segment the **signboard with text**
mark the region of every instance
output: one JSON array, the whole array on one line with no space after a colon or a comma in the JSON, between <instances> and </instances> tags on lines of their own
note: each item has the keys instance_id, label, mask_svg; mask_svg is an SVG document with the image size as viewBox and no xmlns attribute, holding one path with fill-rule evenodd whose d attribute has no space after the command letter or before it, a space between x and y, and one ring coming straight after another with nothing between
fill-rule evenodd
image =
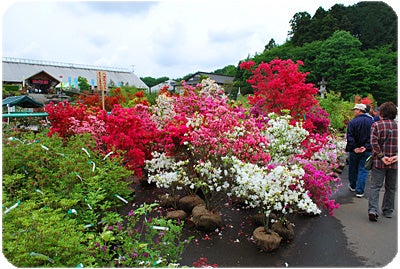
<instances>
[{"instance_id":1,"label":"signboard with text","mask_svg":"<svg viewBox=\"0 0 400 269\"><path fill-rule=\"evenodd\" d=\"M105 71L97 71L97 90L107 91L106 90L108 89L107 84L107 76Z\"/></svg>"}]
</instances>

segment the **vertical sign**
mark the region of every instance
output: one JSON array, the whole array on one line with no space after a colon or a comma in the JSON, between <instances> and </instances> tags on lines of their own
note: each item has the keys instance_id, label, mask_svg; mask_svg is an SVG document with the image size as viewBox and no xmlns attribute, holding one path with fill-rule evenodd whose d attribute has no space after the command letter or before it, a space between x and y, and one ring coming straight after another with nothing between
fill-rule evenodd
<instances>
[{"instance_id":1,"label":"vertical sign","mask_svg":"<svg viewBox=\"0 0 400 269\"><path fill-rule=\"evenodd\" d=\"M104 91L108 90L107 89L107 79L106 72L104 71L97 71L97 89L101 91L102 95L102 102L103 110L105 110L104 95Z\"/></svg>"}]
</instances>

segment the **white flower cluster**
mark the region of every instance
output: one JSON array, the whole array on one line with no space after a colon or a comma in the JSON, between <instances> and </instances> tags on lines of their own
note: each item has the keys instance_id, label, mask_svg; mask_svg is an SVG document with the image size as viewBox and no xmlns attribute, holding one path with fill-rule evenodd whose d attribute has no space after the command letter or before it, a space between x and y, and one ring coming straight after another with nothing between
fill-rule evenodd
<instances>
[{"instance_id":1,"label":"white flower cluster","mask_svg":"<svg viewBox=\"0 0 400 269\"><path fill-rule=\"evenodd\" d=\"M181 189L185 187L193 190L200 187L204 190L221 192L219 191L227 191L230 185L224 178L223 170L221 168L215 167L211 161L202 162L198 162L193 168L196 174L189 177L187 173L188 169L188 161L180 161L176 162L174 158L167 156L164 153L152 152L153 158L150 160L146 160L145 168L148 172L148 182L150 183L154 182L158 188L172 188Z\"/></svg>"},{"instance_id":2,"label":"white flower cluster","mask_svg":"<svg viewBox=\"0 0 400 269\"><path fill-rule=\"evenodd\" d=\"M187 121L186 125L187 127L191 127L196 130L197 128L198 130L200 126L201 127L204 121L204 115L202 115L197 112L195 112L192 117L186 117Z\"/></svg>"},{"instance_id":3,"label":"white flower cluster","mask_svg":"<svg viewBox=\"0 0 400 269\"><path fill-rule=\"evenodd\" d=\"M316 152L314 154L311 159L316 160L321 160L330 162L338 160L344 155L345 151L346 142L345 140L335 136L328 136L327 138L328 140L326 144Z\"/></svg>"},{"instance_id":4,"label":"white flower cluster","mask_svg":"<svg viewBox=\"0 0 400 269\"><path fill-rule=\"evenodd\" d=\"M146 160L145 168L148 172L148 183L155 182L158 188L175 188L179 189L189 184L189 178L186 172L187 168L188 161L180 161L176 162L174 158L168 156L164 153L152 152L153 158L150 160Z\"/></svg>"},{"instance_id":5,"label":"white flower cluster","mask_svg":"<svg viewBox=\"0 0 400 269\"><path fill-rule=\"evenodd\" d=\"M212 162L208 160L208 161L204 162L200 162L195 166L195 170L197 173L199 180L199 184L197 185L202 185L204 190L204 188L206 188L210 191L215 191L219 192L221 191L225 191L229 188L230 184L228 182L224 180L223 174L223 170L220 168L215 166Z\"/></svg>"},{"instance_id":6,"label":"white flower cluster","mask_svg":"<svg viewBox=\"0 0 400 269\"><path fill-rule=\"evenodd\" d=\"M201 88L200 93L208 93L213 94L217 93L218 94L222 91L223 93L223 88L219 85L213 80L209 78L206 78L202 80L200 84L201 84L202 87Z\"/></svg>"},{"instance_id":7,"label":"white flower cluster","mask_svg":"<svg viewBox=\"0 0 400 269\"><path fill-rule=\"evenodd\" d=\"M225 93L224 89L213 80L209 78L208 78L201 80L201 88L199 94L205 96L220 96L224 101L228 101L229 99L225 94Z\"/></svg>"},{"instance_id":8,"label":"white flower cluster","mask_svg":"<svg viewBox=\"0 0 400 269\"><path fill-rule=\"evenodd\" d=\"M307 130L303 129L301 123L296 122L296 126L290 125L291 115L285 115L279 116L273 112L268 115L269 120L268 123L268 127L264 135L268 138L269 142L270 142L268 148L270 152L271 156L271 161L278 163L287 162L290 156L304 152L299 146L309 134Z\"/></svg>"},{"instance_id":9,"label":"white flower cluster","mask_svg":"<svg viewBox=\"0 0 400 269\"><path fill-rule=\"evenodd\" d=\"M260 167L254 164L248 163L244 163L235 157L224 157L228 168L225 173L229 174L233 177L234 181L231 191L228 195L233 195L244 198L251 207L259 207L263 208L266 215L269 215L271 211L277 211L283 214L290 213L294 210L301 210L310 213L319 214L321 211L308 195L308 191L303 186L303 181L299 179L304 175L304 171L299 165L283 166L278 166L270 170L264 167Z\"/></svg>"},{"instance_id":10,"label":"white flower cluster","mask_svg":"<svg viewBox=\"0 0 400 269\"><path fill-rule=\"evenodd\" d=\"M160 94L156 99L156 103L152 106L150 107L152 114L151 116L154 121L157 125L158 130L159 129L163 129L168 121L167 120L172 118L177 114L174 110L174 99L164 94Z\"/></svg>"}]
</instances>

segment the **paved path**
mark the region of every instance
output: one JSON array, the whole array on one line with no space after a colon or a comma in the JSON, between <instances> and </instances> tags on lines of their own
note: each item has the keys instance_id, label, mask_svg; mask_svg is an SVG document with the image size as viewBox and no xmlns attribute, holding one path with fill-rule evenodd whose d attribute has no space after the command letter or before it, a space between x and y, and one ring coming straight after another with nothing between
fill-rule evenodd
<instances>
[{"instance_id":1,"label":"paved path","mask_svg":"<svg viewBox=\"0 0 400 269\"><path fill-rule=\"evenodd\" d=\"M338 200L343 200L340 209L336 210L334 218L338 219L343 226L343 230L348 240L348 248L356 253L354 254L363 259L365 266L380 267L388 265L396 265L399 258L397 254L398 250L398 211L395 211L394 217L390 219L380 216L378 222L370 222L367 217L368 200L369 192L369 185L370 179L368 179L366 189L366 195L362 198L356 198L348 189L344 188L338 193ZM346 166L341 177L344 185L346 184L348 166ZM381 201L384 193L382 189L380 196ZM396 205L397 203L397 195L396 197ZM345 198L350 197L350 199Z\"/></svg>"},{"instance_id":2,"label":"paved path","mask_svg":"<svg viewBox=\"0 0 400 269\"><path fill-rule=\"evenodd\" d=\"M254 227L246 217L247 213L230 209L223 212L224 222L230 224L225 226L220 237L214 233L207 234L212 240L204 240L205 233L188 229L188 235L194 235L195 239L185 250L181 264L191 266L193 261L201 257L206 257L210 263L217 263L219 267L380 267L387 266L391 268L397 267L399 258L397 254L398 248L398 214L396 210L392 219L387 219L380 215L379 222L369 222L367 212L369 189L369 179L366 188L366 195L362 198L358 198L347 189L348 179L348 168L346 165L341 176L343 186L334 197L342 206L335 211L334 217L329 216L326 212L317 217L300 216L296 215L292 221L295 223L295 237L291 243L284 243L275 251L271 253L259 252L254 244L249 238Z\"/></svg>"}]
</instances>

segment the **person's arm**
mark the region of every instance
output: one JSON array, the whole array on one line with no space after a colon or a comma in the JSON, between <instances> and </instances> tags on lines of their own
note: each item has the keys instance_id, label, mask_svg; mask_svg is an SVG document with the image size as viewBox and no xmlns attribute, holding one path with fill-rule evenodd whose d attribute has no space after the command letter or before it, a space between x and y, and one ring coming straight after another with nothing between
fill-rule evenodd
<instances>
[{"instance_id":1,"label":"person's arm","mask_svg":"<svg viewBox=\"0 0 400 269\"><path fill-rule=\"evenodd\" d=\"M346 137L347 141L346 150L348 152L353 152L356 147L353 131L353 126L351 122L349 122L347 129Z\"/></svg>"},{"instance_id":2,"label":"person's arm","mask_svg":"<svg viewBox=\"0 0 400 269\"><path fill-rule=\"evenodd\" d=\"M370 142L372 150L372 154L376 156L378 159L382 159L384 157L384 153L383 153L379 144L379 134L377 126L378 125L374 123L371 129Z\"/></svg>"}]
</instances>

